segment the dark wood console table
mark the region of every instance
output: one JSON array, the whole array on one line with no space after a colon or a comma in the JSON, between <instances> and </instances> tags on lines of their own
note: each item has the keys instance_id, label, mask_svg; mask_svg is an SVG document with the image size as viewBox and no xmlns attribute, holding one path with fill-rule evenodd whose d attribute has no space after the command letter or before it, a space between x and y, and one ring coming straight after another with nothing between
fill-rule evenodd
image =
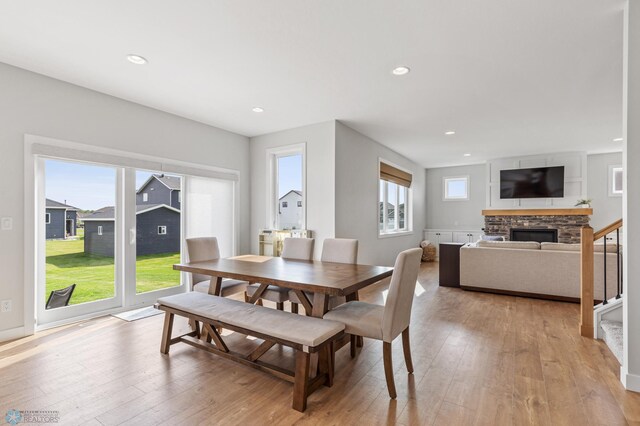
<instances>
[{"instance_id":1,"label":"dark wood console table","mask_svg":"<svg viewBox=\"0 0 640 426\"><path fill-rule=\"evenodd\" d=\"M465 243L446 242L448 243L439 243L439 285L446 287L460 287L460 249Z\"/></svg>"}]
</instances>

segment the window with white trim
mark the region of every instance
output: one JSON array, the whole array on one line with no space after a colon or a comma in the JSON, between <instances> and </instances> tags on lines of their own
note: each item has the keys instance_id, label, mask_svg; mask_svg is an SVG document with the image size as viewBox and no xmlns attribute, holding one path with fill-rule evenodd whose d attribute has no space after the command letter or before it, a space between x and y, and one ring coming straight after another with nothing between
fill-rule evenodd
<instances>
[{"instance_id":1,"label":"window with white trim","mask_svg":"<svg viewBox=\"0 0 640 426\"><path fill-rule=\"evenodd\" d=\"M305 143L267 150L268 166L270 170L269 195L267 222L273 229L286 230L305 229L305 211L306 201L304 192L305 180ZM297 205L300 209L289 208L289 203L293 207Z\"/></svg>"},{"instance_id":2,"label":"window with white trim","mask_svg":"<svg viewBox=\"0 0 640 426\"><path fill-rule=\"evenodd\" d=\"M148 192L147 194L146 192L142 194L143 203L144 202L148 202Z\"/></svg>"},{"instance_id":3,"label":"window with white trim","mask_svg":"<svg viewBox=\"0 0 640 426\"><path fill-rule=\"evenodd\" d=\"M99 236L102 236L103 234L103 226L98 226L97 228L97 232Z\"/></svg>"},{"instance_id":4,"label":"window with white trim","mask_svg":"<svg viewBox=\"0 0 640 426\"><path fill-rule=\"evenodd\" d=\"M158 235L166 235L167 233L167 226L158 226L157 231Z\"/></svg>"},{"instance_id":5,"label":"window with white trim","mask_svg":"<svg viewBox=\"0 0 640 426\"><path fill-rule=\"evenodd\" d=\"M469 176L454 176L450 177L443 177L443 200L447 201L464 200L469 200Z\"/></svg>"},{"instance_id":6,"label":"window with white trim","mask_svg":"<svg viewBox=\"0 0 640 426\"><path fill-rule=\"evenodd\" d=\"M51 214L49 213L45 213L45 222L46 224L50 224L51 222Z\"/></svg>"},{"instance_id":7,"label":"window with white trim","mask_svg":"<svg viewBox=\"0 0 640 426\"><path fill-rule=\"evenodd\" d=\"M380 236L411 232L411 205L410 201L411 191L412 174L382 161L380 161L378 209L378 231Z\"/></svg>"},{"instance_id":8,"label":"window with white trim","mask_svg":"<svg viewBox=\"0 0 640 426\"><path fill-rule=\"evenodd\" d=\"M613 197L618 196L622 196L623 192L623 167L620 165L615 165L609 166L609 196Z\"/></svg>"}]
</instances>

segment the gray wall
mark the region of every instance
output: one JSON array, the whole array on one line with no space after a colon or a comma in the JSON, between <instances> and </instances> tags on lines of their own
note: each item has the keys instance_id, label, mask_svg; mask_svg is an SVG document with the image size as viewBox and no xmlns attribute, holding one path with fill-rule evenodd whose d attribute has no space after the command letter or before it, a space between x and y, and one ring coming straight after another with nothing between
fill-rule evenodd
<instances>
[{"instance_id":1,"label":"gray wall","mask_svg":"<svg viewBox=\"0 0 640 426\"><path fill-rule=\"evenodd\" d=\"M427 207L426 228L460 229L471 230L484 228L484 219L480 212L486 208L486 164L476 165L427 169L427 188L426 193ZM622 217L622 197L608 197L608 165L620 165L622 161L622 153L587 155L587 196L593 200L594 213L591 219L591 226L595 229L599 229ZM470 201L443 201L443 176L470 175Z\"/></svg>"},{"instance_id":2,"label":"gray wall","mask_svg":"<svg viewBox=\"0 0 640 426\"><path fill-rule=\"evenodd\" d=\"M426 228L436 228L470 230L481 230L484 226L484 219L481 213L486 204L486 164L428 169L426 169ZM469 175L469 200L443 201L443 177Z\"/></svg>"},{"instance_id":3,"label":"gray wall","mask_svg":"<svg viewBox=\"0 0 640 426\"><path fill-rule=\"evenodd\" d=\"M89 254L101 256L114 257L114 244L115 238L114 221L106 221L85 221L84 250L85 254ZM102 235L98 235L98 227L103 226Z\"/></svg>"},{"instance_id":4,"label":"gray wall","mask_svg":"<svg viewBox=\"0 0 640 426\"><path fill-rule=\"evenodd\" d=\"M153 204L162 204L171 205L171 190L161 182L154 178L141 191L136 194L136 205ZM143 193L148 193L148 198L147 202L143 201Z\"/></svg>"},{"instance_id":5,"label":"gray wall","mask_svg":"<svg viewBox=\"0 0 640 426\"><path fill-rule=\"evenodd\" d=\"M588 198L592 199L592 205L594 213L591 220L591 225L595 230L600 229L613 222L622 218L622 196L610 196L608 191L609 179L608 173L610 165L622 165L622 153L610 153L608 154L596 154L587 156L587 186Z\"/></svg>"},{"instance_id":6,"label":"gray wall","mask_svg":"<svg viewBox=\"0 0 640 426\"><path fill-rule=\"evenodd\" d=\"M246 137L47 77L4 64L0 64L0 165L0 193L4 197L0 207L0 217L13 217L13 231L0 231L0 268L3 272L0 278L0 300L12 299L13 303L12 313L0 313L0 339L4 330L13 330L3 335L18 336L24 323L25 286L36 286L33 282L24 282L24 228L26 215L24 209L24 134L32 134L108 148L188 162L239 170L239 253L248 253L249 247L249 143Z\"/></svg>"},{"instance_id":7,"label":"gray wall","mask_svg":"<svg viewBox=\"0 0 640 426\"><path fill-rule=\"evenodd\" d=\"M180 251L180 213L164 208L160 208L136 215L136 250L138 255L156 254L163 253L176 253ZM158 235L157 230L157 226L167 226L167 235Z\"/></svg>"},{"instance_id":8,"label":"gray wall","mask_svg":"<svg viewBox=\"0 0 640 426\"><path fill-rule=\"evenodd\" d=\"M57 239L65 237L65 209L46 209L46 213L50 213L50 223L46 225L46 239Z\"/></svg>"},{"instance_id":9,"label":"gray wall","mask_svg":"<svg viewBox=\"0 0 640 426\"><path fill-rule=\"evenodd\" d=\"M336 207L335 211L336 223L335 237L354 238L359 239L359 254L358 259L360 263L392 266L398 253L412 247L417 247L422 239L422 230L425 225L425 169L375 141L339 122L336 122L336 188ZM378 238L378 214L379 210L378 189L378 166L379 158L387 160L413 172L412 193L413 234L382 238Z\"/></svg>"}]
</instances>

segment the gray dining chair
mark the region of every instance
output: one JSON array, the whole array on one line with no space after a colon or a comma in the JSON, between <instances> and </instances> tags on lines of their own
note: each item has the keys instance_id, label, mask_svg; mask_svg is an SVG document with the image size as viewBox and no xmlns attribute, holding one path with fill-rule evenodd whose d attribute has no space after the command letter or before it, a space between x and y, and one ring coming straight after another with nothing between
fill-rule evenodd
<instances>
[{"instance_id":1,"label":"gray dining chair","mask_svg":"<svg viewBox=\"0 0 640 426\"><path fill-rule=\"evenodd\" d=\"M283 242L283 250L281 256L283 259L294 260L313 260L314 238L285 238ZM275 307L279 310L284 310L284 302L289 301L289 289L273 285L269 285L260 298L277 303ZM260 286L257 282L248 286L245 292L245 300L249 300L253 296Z\"/></svg>"},{"instance_id":2,"label":"gray dining chair","mask_svg":"<svg viewBox=\"0 0 640 426\"><path fill-rule=\"evenodd\" d=\"M198 262L212 260L216 260L220 258L220 252L218 243L216 237L200 237L198 238L190 238L186 239L187 247L187 254L189 262ZM247 287L249 283L245 281L230 279L223 279L219 295L224 297L243 292ZM209 291L211 277L195 273L191 273L191 290L199 292L208 293Z\"/></svg>"},{"instance_id":3,"label":"gray dining chair","mask_svg":"<svg viewBox=\"0 0 640 426\"><path fill-rule=\"evenodd\" d=\"M358 240L354 239L334 238L328 238L323 241L323 246L321 258L321 262L330 262L348 264L356 264L358 253ZM298 313L298 305L302 303L294 291L289 291L289 296L292 306L292 312ZM333 309L346 301L344 296L333 296L329 298L329 309ZM308 299L313 303L313 293L304 292ZM311 312L307 312L307 315L311 315Z\"/></svg>"},{"instance_id":4,"label":"gray dining chair","mask_svg":"<svg viewBox=\"0 0 640 426\"><path fill-rule=\"evenodd\" d=\"M345 323L345 332L352 335L351 342L353 357L356 341L353 336L361 336L383 341L383 354L385 374L389 395L394 400L397 395L395 385L392 358L392 341L402 333L403 349L406 367L409 373L413 373L413 367L410 349L409 327L412 305L421 259L422 249L415 248L401 252L397 257L389 288L385 305L383 306L357 301L348 302L326 313L323 318Z\"/></svg>"}]
</instances>

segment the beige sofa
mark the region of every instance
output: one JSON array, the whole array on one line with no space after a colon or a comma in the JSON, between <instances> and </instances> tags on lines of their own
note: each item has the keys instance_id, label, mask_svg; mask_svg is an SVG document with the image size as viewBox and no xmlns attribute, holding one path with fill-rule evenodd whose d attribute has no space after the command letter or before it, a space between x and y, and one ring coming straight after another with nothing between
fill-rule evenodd
<instances>
[{"instance_id":1,"label":"beige sofa","mask_svg":"<svg viewBox=\"0 0 640 426\"><path fill-rule=\"evenodd\" d=\"M567 301L579 301L580 293L580 244L570 244L504 241L479 241L462 246L460 253L460 283L462 288L466 289ZM617 264L616 245L607 244L607 295L609 299L616 295L617 283ZM604 283L604 245L595 244L595 268L594 291L595 299L602 300Z\"/></svg>"}]
</instances>

